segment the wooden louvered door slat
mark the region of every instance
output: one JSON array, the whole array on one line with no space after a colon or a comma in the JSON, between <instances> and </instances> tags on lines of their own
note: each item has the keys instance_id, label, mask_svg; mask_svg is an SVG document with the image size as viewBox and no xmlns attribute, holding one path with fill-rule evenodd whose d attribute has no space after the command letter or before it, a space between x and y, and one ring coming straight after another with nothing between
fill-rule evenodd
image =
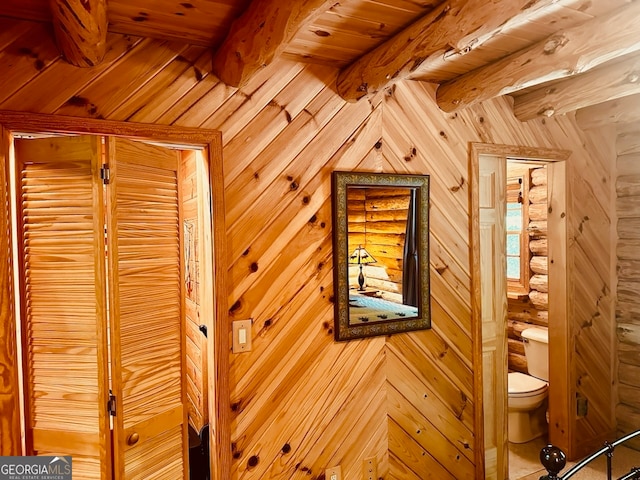
<instances>
[{"instance_id":1,"label":"wooden louvered door slat","mask_svg":"<svg viewBox=\"0 0 640 480\"><path fill-rule=\"evenodd\" d=\"M112 371L113 390L117 398L117 411L114 428L115 476L119 479L174 479L188 478L188 453L184 379L184 359L185 337L183 324L182 239L178 184L179 158L177 152L160 147L117 138L109 138L107 142L107 157L110 169L110 181L108 197L108 253L110 274Z\"/></svg>"},{"instance_id":2,"label":"wooden louvered door slat","mask_svg":"<svg viewBox=\"0 0 640 480\"><path fill-rule=\"evenodd\" d=\"M104 214L102 186L99 176L101 161L101 145L99 137L86 136L23 140L15 140L15 153L17 161L19 224L21 247L21 284L26 412L27 453L42 455L72 455L74 480L111 479L109 418L107 410L108 390L106 304L104 254Z\"/></svg>"}]
</instances>

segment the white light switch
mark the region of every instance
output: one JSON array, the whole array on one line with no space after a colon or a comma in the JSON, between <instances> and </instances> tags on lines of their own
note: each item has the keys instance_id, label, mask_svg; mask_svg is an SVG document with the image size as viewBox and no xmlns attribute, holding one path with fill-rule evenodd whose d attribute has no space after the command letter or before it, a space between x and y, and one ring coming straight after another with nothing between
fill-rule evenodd
<instances>
[{"instance_id":1,"label":"white light switch","mask_svg":"<svg viewBox=\"0 0 640 480\"><path fill-rule=\"evenodd\" d=\"M233 338L232 349L233 353L241 353L251 351L251 342L252 344L251 331L252 319L248 319L246 320L237 320L232 322Z\"/></svg>"}]
</instances>

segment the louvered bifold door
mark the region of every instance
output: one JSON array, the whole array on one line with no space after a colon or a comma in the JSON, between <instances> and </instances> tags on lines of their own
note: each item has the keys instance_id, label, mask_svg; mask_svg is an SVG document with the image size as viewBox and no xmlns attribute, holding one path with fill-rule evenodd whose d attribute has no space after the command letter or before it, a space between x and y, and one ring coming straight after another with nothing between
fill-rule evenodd
<instances>
[{"instance_id":1,"label":"louvered bifold door","mask_svg":"<svg viewBox=\"0 0 640 480\"><path fill-rule=\"evenodd\" d=\"M110 172L108 191L108 250L110 274L113 386L117 401L114 430L115 446L115 476L119 479L162 479L173 480L187 478L187 431L184 380L184 352L183 301L181 226L178 187L178 152L124 139L108 138L107 155Z\"/></svg>"},{"instance_id":2,"label":"louvered bifold door","mask_svg":"<svg viewBox=\"0 0 640 480\"><path fill-rule=\"evenodd\" d=\"M21 244L21 285L25 388L25 410L27 453L42 455L72 455L74 479L110 479L110 433L107 413L108 383L105 304L104 223L102 184L100 180L101 146L100 137L63 137L15 141L18 185L19 232Z\"/></svg>"}]
</instances>

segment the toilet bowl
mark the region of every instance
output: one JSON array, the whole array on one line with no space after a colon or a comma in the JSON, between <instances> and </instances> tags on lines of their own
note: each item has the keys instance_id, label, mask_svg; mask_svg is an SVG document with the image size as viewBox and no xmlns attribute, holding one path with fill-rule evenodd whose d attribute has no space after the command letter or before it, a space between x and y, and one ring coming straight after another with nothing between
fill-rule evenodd
<instances>
[{"instance_id":1,"label":"toilet bowl","mask_svg":"<svg viewBox=\"0 0 640 480\"><path fill-rule=\"evenodd\" d=\"M525 443L542 435L546 432L546 401L548 393L548 386L546 382L531 376L518 372L510 372L508 376L508 440L513 443Z\"/></svg>"},{"instance_id":2,"label":"toilet bowl","mask_svg":"<svg viewBox=\"0 0 640 480\"><path fill-rule=\"evenodd\" d=\"M522 336L525 343L525 354L530 375L518 372L509 372L508 377L508 440L513 443L525 443L546 433L547 428L546 413L548 390L548 338L546 329L534 327L523 331Z\"/></svg>"},{"instance_id":3,"label":"toilet bowl","mask_svg":"<svg viewBox=\"0 0 640 480\"><path fill-rule=\"evenodd\" d=\"M509 406L515 410L531 410L536 408L541 405L544 400L547 396L548 384L540 379L518 372L512 372L508 374L508 384Z\"/></svg>"}]
</instances>

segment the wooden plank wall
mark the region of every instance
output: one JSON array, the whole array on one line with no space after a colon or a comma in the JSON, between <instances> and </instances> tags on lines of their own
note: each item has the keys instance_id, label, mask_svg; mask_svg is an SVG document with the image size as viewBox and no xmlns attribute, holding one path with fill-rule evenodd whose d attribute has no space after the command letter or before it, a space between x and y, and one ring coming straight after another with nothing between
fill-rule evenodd
<instances>
[{"instance_id":1,"label":"wooden plank wall","mask_svg":"<svg viewBox=\"0 0 640 480\"><path fill-rule=\"evenodd\" d=\"M267 67L240 90L227 87L208 73L212 55L205 49L111 34L106 61L97 68L75 69L59 58L47 28L0 19L0 59L4 65L0 83L0 109L6 109L219 129L223 133L226 221L228 244L228 301L232 319L252 319L253 351L231 356L232 479L321 478L327 466L341 465L345 480L361 478L364 458L376 456L379 476L388 479L476 479L476 416L473 351L470 296L469 199L469 141L573 149L568 171L572 201L569 210L571 312L577 350L571 364L575 381L570 390L580 389L591 401L583 429L596 432L611 429L612 392L602 386L611 385L609 347L613 334L611 267L604 252L610 251L610 158L604 134L584 135L569 116L520 124L514 117L508 99L495 100L456 114L445 114L436 107L433 86L418 82L402 83L372 101L346 103L334 93L335 69L278 61ZM330 201L331 172L336 169L431 174L430 241L432 330L339 343L333 341L331 216ZM599 368L589 367L595 357Z\"/></svg>"},{"instance_id":2,"label":"wooden plank wall","mask_svg":"<svg viewBox=\"0 0 640 480\"><path fill-rule=\"evenodd\" d=\"M587 399L587 412L578 413L576 404L576 425L572 437L574 457L584 456L601 447L604 441L615 438L616 371L615 306L616 273L615 268L615 128L604 128L600 130L583 133L584 149L573 147L574 153L568 163L567 175L571 202L568 214L568 248L570 257L568 266L569 298L570 340L574 346L571 362L572 372L571 399Z\"/></svg>"},{"instance_id":3,"label":"wooden plank wall","mask_svg":"<svg viewBox=\"0 0 640 480\"><path fill-rule=\"evenodd\" d=\"M184 226L185 272L185 285L186 297L185 301L186 319L186 353L188 418L191 426L198 432L209 422L207 405L208 401L207 388L207 343L205 335L199 328L203 323L201 305L201 290L203 282L201 275L201 262L203 245L202 236L203 220L201 216L201 203L205 197L200 179L202 174L202 165L197 162L198 158L194 151L183 151L181 162L182 202Z\"/></svg>"},{"instance_id":4,"label":"wooden plank wall","mask_svg":"<svg viewBox=\"0 0 640 480\"><path fill-rule=\"evenodd\" d=\"M617 302L616 311L618 346L618 383L619 402L617 408L618 432L622 435L640 429L640 248L640 161L640 124L625 126L619 133L617 144L617 177L616 188L617 192L618 240L617 250L618 268ZM636 449L640 449L640 443L637 439L632 442Z\"/></svg>"},{"instance_id":5,"label":"wooden plank wall","mask_svg":"<svg viewBox=\"0 0 640 480\"><path fill-rule=\"evenodd\" d=\"M570 342L576 347L570 360L572 384L568 387L572 399L579 395L588 398L589 409L585 416L567 418L576 428L571 440L573 457L585 454L601 446L604 439L611 439L615 428L615 388L602 388L615 383L615 364L614 296L615 286L615 233L612 227L614 196L613 176L614 138L612 129L604 129L587 135L576 126L572 116L522 124L514 120L506 99L490 102L453 114L442 114L427 100L434 95L433 87L426 84L408 82L400 85L387 96L383 120L386 146L395 153L395 165L404 165L404 171L431 173L431 248L432 312L435 334L447 326L446 338L454 343L445 347L450 361L453 351L461 351L461 358L466 358L464 334L469 335L470 325L466 324L468 309L468 271L467 197L459 192L467 189L467 162L463 152L469 140L489 143L564 148L574 151L566 166L569 180L568 235L569 328ZM441 321L443 312L454 317L455 321Z\"/></svg>"}]
</instances>

